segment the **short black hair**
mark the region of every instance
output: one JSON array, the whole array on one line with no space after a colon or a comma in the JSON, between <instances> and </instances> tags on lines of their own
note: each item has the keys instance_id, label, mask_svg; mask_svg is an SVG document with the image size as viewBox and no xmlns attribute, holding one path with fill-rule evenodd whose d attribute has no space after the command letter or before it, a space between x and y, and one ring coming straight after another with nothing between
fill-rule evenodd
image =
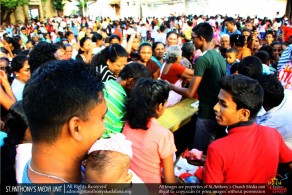
<instances>
[{"instance_id":1,"label":"short black hair","mask_svg":"<svg viewBox=\"0 0 292 195\"><path fill-rule=\"evenodd\" d=\"M213 34L214 34L212 26L210 24L206 22L202 23L201 23L195 26L192 30L192 32L196 33L197 36L202 37L208 42L211 42L213 38Z\"/></svg>"},{"instance_id":2,"label":"short black hair","mask_svg":"<svg viewBox=\"0 0 292 195\"><path fill-rule=\"evenodd\" d=\"M23 97L23 106L25 114L27 118L32 137L33 142L40 142L53 143L60 135L62 126L73 117L77 116L87 121L89 111L103 100L102 90L103 86L102 82L96 77L95 70L91 68L83 62L71 60L55 60L53 61L49 61L34 72L24 88Z\"/></svg>"},{"instance_id":3,"label":"short black hair","mask_svg":"<svg viewBox=\"0 0 292 195\"><path fill-rule=\"evenodd\" d=\"M235 19L231 17L227 17L224 21L224 23L227 22L231 24L236 25L236 23Z\"/></svg>"},{"instance_id":4,"label":"short black hair","mask_svg":"<svg viewBox=\"0 0 292 195\"><path fill-rule=\"evenodd\" d=\"M124 67L121 71L119 75L123 80L125 80L129 78L137 79L142 77L151 78L152 76L152 75L147 67L142 64L135 62L131 62L124 66Z\"/></svg>"},{"instance_id":5,"label":"short black hair","mask_svg":"<svg viewBox=\"0 0 292 195\"><path fill-rule=\"evenodd\" d=\"M248 77L243 75L238 74L240 75L233 74L222 78L219 84L221 88L231 94L232 98L232 99L236 104L236 106L237 110L242 109L242 108L247 109L250 111L250 115L249 119L254 119L261 108L263 103L263 90L257 80Z\"/></svg>"},{"instance_id":6,"label":"short black hair","mask_svg":"<svg viewBox=\"0 0 292 195\"><path fill-rule=\"evenodd\" d=\"M284 98L284 89L281 83L276 76L272 75L262 75L258 80L263 89L264 93L263 106L265 109L271 109L281 104L281 103Z\"/></svg>"},{"instance_id":7,"label":"short black hair","mask_svg":"<svg viewBox=\"0 0 292 195\"><path fill-rule=\"evenodd\" d=\"M263 69L261 60L258 57L254 56L248 56L244 58L243 59L239 64L238 67L238 73L249 77L255 79L259 78L262 75Z\"/></svg>"},{"instance_id":8,"label":"short black hair","mask_svg":"<svg viewBox=\"0 0 292 195\"><path fill-rule=\"evenodd\" d=\"M228 49L227 48L226 53L236 53L234 54L238 55L238 50L236 48L232 47Z\"/></svg>"},{"instance_id":9,"label":"short black hair","mask_svg":"<svg viewBox=\"0 0 292 195\"><path fill-rule=\"evenodd\" d=\"M270 57L267 51L261 50L257 52L253 55L259 58L263 64L267 64L269 62L270 58Z\"/></svg>"},{"instance_id":10,"label":"short black hair","mask_svg":"<svg viewBox=\"0 0 292 195\"><path fill-rule=\"evenodd\" d=\"M240 34L232 34L230 37L230 43L231 47L233 47L235 43L235 46L243 47L244 45L245 40L245 36Z\"/></svg>"},{"instance_id":11,"label":"short black hair","mask_svg":"<svg viewBox=\"0 0 292 195\"><path fill-rule=\"evenodd\" d=\"M131 92L131 97L127 100L126 107L127 113L126 115L131 128L136 129L142 129L146 130L149 128L147 125L149 121L152 117L157 117L156 110L157 107L160 103L165 104L168 98L169 92L169 87L165 80L156 80L145 78L141 78L137 80L137 81Z\"/></svg>"},{"instance_id":12,"label":"short black hair","mask_svg":"<svg viewBox=\"0 0 292 195\"><path fill-rule=\"evenodd\" d=\"M11 68L12 72L19 72L21 68L22 70L23 66L23 65L26 60L28 60L28 57L24 55L18 55L14 57L11 62Z\"/></svg>"}]
</instances>

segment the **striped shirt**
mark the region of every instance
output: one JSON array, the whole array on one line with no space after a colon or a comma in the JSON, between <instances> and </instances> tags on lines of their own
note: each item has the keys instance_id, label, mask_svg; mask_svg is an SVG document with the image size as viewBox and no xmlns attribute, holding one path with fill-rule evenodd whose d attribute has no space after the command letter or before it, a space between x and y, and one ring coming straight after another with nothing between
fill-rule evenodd
<instances>
[{"instance_id":1,"label":"striped shirt","mask_svg":"<svg viewBox=\"0 0 292 195\"><path fill-rule=\"evenodd\" d=\"M101 75L102 79L101 81L104 82L110 80L116 80L115 76L114 75L108 67L107 65L100 65L96 66L96 72L97 72Z\"/></svg>"},{"instance_id":2,"label":"striped shirt","mask_svg":"<svg viewBox=\"0 0 292 195\"><path fill-rule=\"evenodd\" d=\"M110 136L108 135L111 133L121 132L125 123L125 111L126 113L125 107L125 103L127 96L127 95L124 89L120 84L113 80L109 80L105 82L104 83L104 90L103 90L106 103L108 109L106 114L105 117L105 127L106 129L102 137L102 138L106 138Z\"/></svg>"}]
</instances>

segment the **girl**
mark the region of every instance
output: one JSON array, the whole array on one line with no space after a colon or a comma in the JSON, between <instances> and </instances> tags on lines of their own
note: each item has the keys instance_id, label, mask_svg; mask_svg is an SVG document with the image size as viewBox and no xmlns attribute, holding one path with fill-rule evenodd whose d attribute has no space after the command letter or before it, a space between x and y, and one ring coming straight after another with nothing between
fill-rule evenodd
<instances>
[{"instance_id":1,"label":"girl","mask_svg":"<svg viewBox=\"0 0 292 195\"><path fill-rule=\"evenodd\" d=\"M157 118L162 115L166 107L169 91L168 84L162 80L155 80L144 78L140 78L132 90L130 98L129 98L126 106L127 114L127 121L123 129L123 133L126 137L126 138L132 142L133 157L129 167L146 183L162 183L161 172L161 168L163 168L164 183L177 183L174 174L174 169L173 156L176 151L176 147L174 143L174 137L171 131L159 125L157 121Z\"/></svg>"},{"instance_id":2,"label":"girl","mask_svg":"<svg viewBox=\"0 0 292 195\"><path fill-rule=\"evenodd\" d=\"M88 64L89 63L91 62L93 46L92 43L91 38L87 37L83 37L80 41L80 47L78 51L78 53L76 57L76 60L80 60Z\"/></svg>"}]
</instances>

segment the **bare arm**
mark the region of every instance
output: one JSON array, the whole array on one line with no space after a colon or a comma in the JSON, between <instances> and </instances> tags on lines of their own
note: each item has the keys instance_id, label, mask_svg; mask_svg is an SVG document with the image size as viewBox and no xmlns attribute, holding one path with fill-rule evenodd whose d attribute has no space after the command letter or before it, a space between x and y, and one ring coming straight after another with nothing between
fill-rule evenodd
<instances>
[{"instance_id":1,"label":"bare arm","mask_svg":"<svg viewBox=\"0 0 292 195\"><path fill-rule=\"evenodd\" d=\"M0 86L0 103L4 108L8 110L16 101L16 99L13 93L9 83L8 80L6 73L0 70L0 82L2 86Z\"/></svg>"},{"instance_id":2,"label":"bare arm","mask_svg":"<svg viewBox=\"0 0 292 195\"><path fill-rule=\"evenodd\" d=\"M184 78L189 82L190 82L194 74L194 70L187 68L186 68L182 75L183 79Z\"/></svg>"},{"instance_id":3,"label":"bare arm","mask_svg":"<svg viewBox=\"0 0 292 195\"><path fill-rule=\"evenodd\" d=\"M173 154L170 155L164 159L162 159L163 170L164 180L165 183L177 183L176 178L175 180L174 169Z\"/></svg>"},{"instance_id":4,"label":"bare arm","mask_svg":"<svg viewBox=\"0 0 292 195\"><path fill-rule=\"evenodd\" d=\"M197 76L193 76L193 77L188 88L182 88L175 86L171 84L170 87L170 89L186 97L190 98L194 97L195 94L201 82L202 78L203 77Z\"/></svg>"},{"instance_id":5,"label":"bare arm","mask_svg":"<svg viewBox=\"0 0 292 195\"><path fill-rule=\"evenodd\" d=\"M127 53L130 54L131 54L132 48L132 44L136 34L136 32L135 32L133 33L132 33L127 44L126 49Z\"/></svg>"}]
</instances>

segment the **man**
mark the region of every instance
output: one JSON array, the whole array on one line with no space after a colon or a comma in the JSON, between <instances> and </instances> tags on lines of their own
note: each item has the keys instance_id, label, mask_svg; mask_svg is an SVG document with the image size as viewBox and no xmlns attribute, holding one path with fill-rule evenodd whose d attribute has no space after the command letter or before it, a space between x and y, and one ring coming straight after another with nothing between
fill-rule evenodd
<instances>
[{"instance_id":1,"label":"man","mask_svg":"<svg viewBox=\"0 0 292 195\"><path fill-rule=\"evenodd\" d=\"M79 183L84 182L81 171L81 164L90 147L95 141L101 137L105 129L104 122L104 118L107 109L102 91L103 85L95 75L95 71L81 61L65 60L61 61L55 60L47 63L40 67L32 76L26 85L23 96L23 108L28 121L33 143L32 150L32 157L25 167L23 175L23 183Z\"/></svg>"},{"instance_id":2,"label":"man","mask_svg":"<svg viewBox=\"0 0 292 195\"><path fill-rule=\"evenodd\" d=\"M226 64L224 59L217 51L212 49L213 29L209 23L200 23L192 29L193 33L192 38L196 49L200 49L202 53L197 59L194 65L194 75L192 79L188 88L181 88L171 85L171 89L178 93L187 97L194 97L195 93L198 92L199 105L198 120L197 118L196 129L194 147L205 152L206 152L208 146L215 138L216 134L220 132L224 134L224 128L221 127L216 123L213 108L217 101L217 96L219 92L220 88L218 83L220 79L226 75Z\"/></svg>"},{"instance_id":3,"label":"man","mask_svg":"<svg viewBox=\"0 0 292 195\"><path fill-rule=\"evenodd\" d=\"M262 116L257 117L257 123L269 127L276 128L282 136L287 146L292 150L292 133L291 129L292 125L292 90L285 90L278 79L273 75L265 75L259 79L259 83L260 83L264 91L263 108L265 109L266 113Z\"/></svg>"},{"instance_id":4,"label":"man","mask_svg":"<svg viewBox=\"0 0 292 195\"><path fill-rule=\"evenodd\" d=\"M225 24L227 31L230 36L233 34L241 34L241 33L237 28L235 19L231 17L227 17L229 18L226 18L224 22L225 22Z\"/></svg>"},{"instance_id":5,"label":"man","mask_svg":"<svg viewBox=\"0 0 292 195\"><path fill-rule=\"evenodd\" d=\"M124 67L116 80L109 80L104 83L105 87L104 89L104 93L106 104L109 107L105 116L105 125L106 129L102 137L107 139L111 133L121 132L125 123L125 102L131 91L136 82L136 80L142 77L151 78L151 74L149 70L143 65L135 62L128 64Z\"/></svg>"},{"instance_id":6,"label":"man","mask_svg":"<svg viewBox=\"0 0 292 195\"><path fill-rule=\"evenodd\" d=\"M263 99L263 90L257 81L243 75L231 75L222 79L220 83L221 90L218 96L218 102L214 107L217 123L222 126L228 126L228 135L213 142L208 149L205 168L204 183L266 183L269 177L275 177L277 171L278 163L289 163L292 169L292 150L288 148L279 132L275 129L259 125L253 122L262 105Z\"/></svg>"}]
</instances>

